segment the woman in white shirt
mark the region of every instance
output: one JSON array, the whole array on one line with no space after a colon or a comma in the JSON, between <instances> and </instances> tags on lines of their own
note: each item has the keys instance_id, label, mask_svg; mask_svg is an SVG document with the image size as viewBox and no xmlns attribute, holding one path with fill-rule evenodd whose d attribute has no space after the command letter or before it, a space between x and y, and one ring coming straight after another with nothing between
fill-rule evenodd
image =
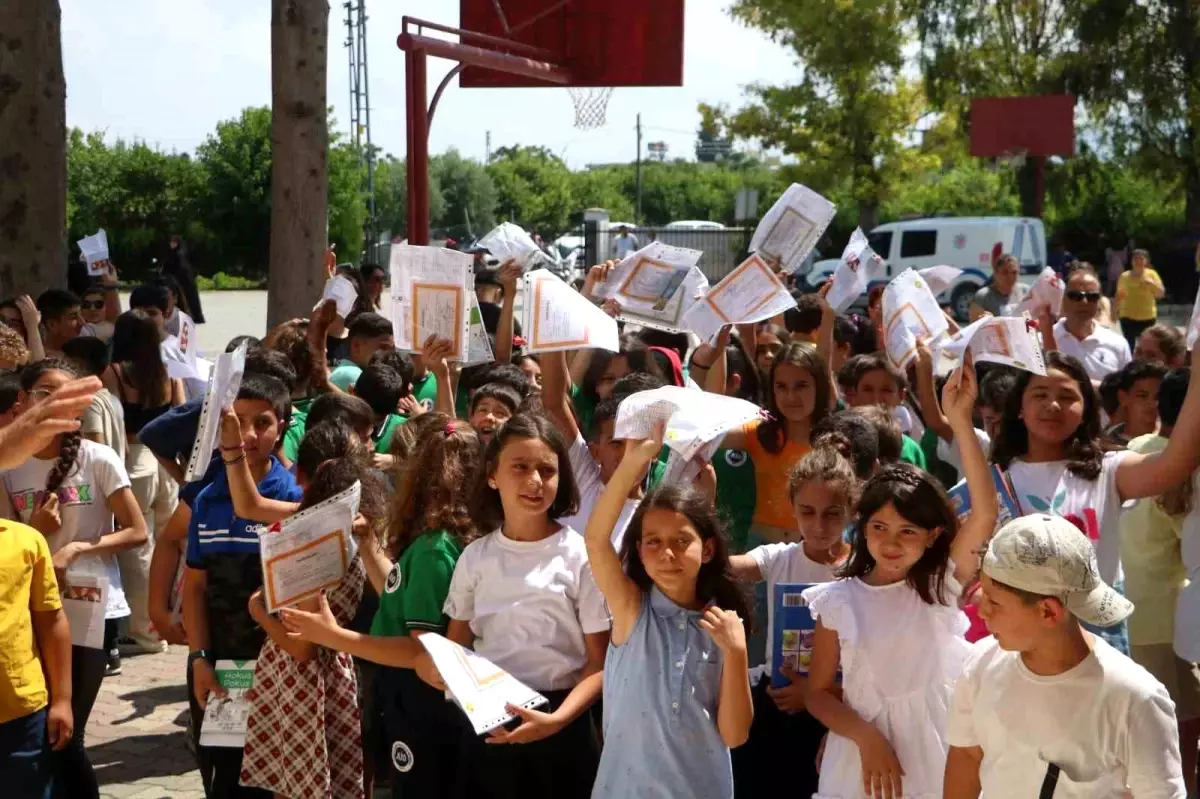
<instances>
[{"instance_id":1,"label":"woman in white shirt","mask_svg":"<svg viewBox=\"0 0 1200 799\"><path fill-rule=\"evenodd\" d=\"M99 799L97 779L84 749L84 730L105 673L108 645L115 639L116 620L129 615L116 560L116 552L143 544L147 539L146 525L130 487L124 464L112 449L83 438L79 432L59 434L49 446L21 465L0 473L0 515L35 527L46 537L72 628L72 705L75 735L65 748L54 753L54 770L59 796ZM71 365L63 361L43 360L26 367L21 374L22 391L17 405L23 406L43 399L78 376ZM88 601L96 603L94 612L88 611Z\"/></svg>"}]
</instances>

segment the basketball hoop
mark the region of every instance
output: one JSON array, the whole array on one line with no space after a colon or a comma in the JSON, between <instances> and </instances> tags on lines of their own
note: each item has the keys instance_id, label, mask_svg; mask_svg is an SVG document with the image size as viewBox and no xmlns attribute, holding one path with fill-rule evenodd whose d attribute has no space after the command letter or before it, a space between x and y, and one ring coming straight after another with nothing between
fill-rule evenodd
<instances>
[{"instance_id":1,"label":"basketball hoop","mask_svg":"<svg viewBox=\"0 0 1200 799\"><path fill-rule=\"evenodd\" d=\"M602 127L606 121L606 110L609 99L613 91L613 87L568 87L567 89L575 108L575 128L582 130L592 130Z\"/></svg>"}]
</instances>

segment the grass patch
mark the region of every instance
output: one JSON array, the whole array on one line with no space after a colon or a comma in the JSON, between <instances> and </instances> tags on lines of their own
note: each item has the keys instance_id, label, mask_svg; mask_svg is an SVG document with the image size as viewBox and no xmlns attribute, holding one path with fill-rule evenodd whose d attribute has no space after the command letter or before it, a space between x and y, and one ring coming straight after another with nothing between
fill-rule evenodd
<instances>
[{"instance_id":1,"label":"grass patch","mask_svg":"<svg viewBox=\"0 0 1200 799\"><path fill-rule=\"evenodd\" d=\"M260 280L233 275L229 275L223 272L218 272L212 277L197 275L196 280L198 290L202 292L217 291L260 290L266 288L266 280Z\"/></svg>"}]
</instances>

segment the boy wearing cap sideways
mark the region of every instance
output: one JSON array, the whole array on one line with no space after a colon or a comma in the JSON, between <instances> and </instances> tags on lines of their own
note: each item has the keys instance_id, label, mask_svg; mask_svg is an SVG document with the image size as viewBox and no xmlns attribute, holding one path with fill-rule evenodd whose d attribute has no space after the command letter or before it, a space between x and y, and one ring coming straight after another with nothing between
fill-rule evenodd
<instances>
[{"instance_id":1,"label":"boy wearing cap sideways","mask_svg":"<svg viewBox=\"0 0 1200 799\"><path fill-rule=\"evenodd\" d=\"M1062 517L1035 515L1012 520L995 535L983 559L979 613L993 635L978 642L957 684L947 725L948 755L944 787L944 799L1017 797L1111 799L1120 797L1186 799L1173 705L1164 687L1143 668L1079 625L1081 620L1101 627L1115 625L1130 615L1133 604L1100 580L1093 548L1084 534Z\"/></svg>"}]
</instances>

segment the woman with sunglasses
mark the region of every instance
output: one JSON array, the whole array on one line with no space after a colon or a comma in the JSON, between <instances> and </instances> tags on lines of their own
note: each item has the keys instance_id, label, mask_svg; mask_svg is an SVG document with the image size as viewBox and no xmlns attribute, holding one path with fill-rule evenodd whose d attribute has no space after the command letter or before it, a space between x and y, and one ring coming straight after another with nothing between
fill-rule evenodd
<instances>
[{"instance_id":1,"label":"woman with sunglasses","mask_svg":"<svg viewBox=\"0 0 1200 799\"><path fill-rule=\"evenodd\" d=\"M1056 349L1065 355L1073 356L1081 362L1096 387L1109 374L1121 369L1132 360L1131 347L1123 336L1102 324L1099 318L1102 295L1099 279L1094 269L1088 265L1080 265L1068 275L1062 307L1062 317L1053 327L1053 342L1046 341L1048 349Z\"/></svg>"},{"instance_id":2,"label":"woman with sunglasses","mask_svg":"<svg viewBox=\"0 0 1200 799\"><path fill-rule=\"evenodd\" d=\"M106 293L104 287L98 284L86 290L82 296L81 311L85 324L81 331L81 335L94 337L107 342L112 338L115 324L107 319L106 306Z\"/></svg>"}]
</instances>

